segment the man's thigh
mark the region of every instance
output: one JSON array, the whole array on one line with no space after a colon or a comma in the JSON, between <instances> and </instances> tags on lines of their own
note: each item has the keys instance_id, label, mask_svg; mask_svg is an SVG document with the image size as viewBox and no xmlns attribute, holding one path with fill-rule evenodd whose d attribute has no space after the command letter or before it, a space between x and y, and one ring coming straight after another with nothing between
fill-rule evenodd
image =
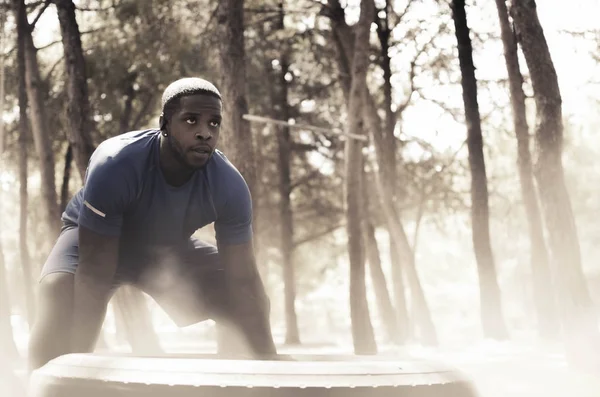
<instances>
[{"instance_id":1,"label":"man's thigh","mask_svg":"<svg viewBox=\"0 0 600 397\"><path fill-rule=\"evenodd\" d=\"M213 319L222 309L224 301L224 274L216 247L196 239L191 239L177 247L154 247L141 250L132 248L122 241L119 263L113 284L113 290L124 284L132 284L151 296L179 326L185 326L209 319ZM63 229L42 269L40 280L50 273L66 273L75 274L79 260L78 227L72 226Z\"/></svg>"},{"instance_id":2,"label":"man's thigh","mask_svg":"<svg viewBox=\"0 0 600 397\"><path fill-rule=\"evenodd\" d=\"M181 327L191 325L209 319L214 319L222 312L225 301L225 278L218 252L216 247L196 239L190 239L187 244L172 250L158 253L148 260L138 278L132 283L151 296L163 309L177 325Z\"/></svg>"},{"instance_id":3,"label":"man's thigh","mask_svg":"<svg viewBox=\"0 0 600 397\"><path fill-rule=\"evenodd\" d=\"M66 273L75 274L79 263L79 228L76 226L66 226L62 230L43 266L39 279L40 281L49 274L56 273ZM128 254L126 244L122 244L121 251L125 251L125 255L121 255L113 282L112 294L119 285L126 283L135 276L142 264L135 261L140 256Z\"/></svg>"}]
</instances>

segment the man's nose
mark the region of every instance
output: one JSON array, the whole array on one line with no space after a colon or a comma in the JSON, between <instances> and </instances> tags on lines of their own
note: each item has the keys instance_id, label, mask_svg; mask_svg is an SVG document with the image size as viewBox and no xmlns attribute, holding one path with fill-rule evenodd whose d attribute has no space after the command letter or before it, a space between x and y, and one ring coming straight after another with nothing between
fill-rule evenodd
<instances>
[{"instance_id":1,"label":"man's nose","mask_svg":"<svg viewBox=\"0 0 600 397\"><path fill-rule=\"evenodd\" d=\"M207 140L211 138L213 136L212 135L209 129L205 127L199 127L197 131L196 132L196 136L195 134L196 139L201 140Z\"/></svg>"}]
</instances>

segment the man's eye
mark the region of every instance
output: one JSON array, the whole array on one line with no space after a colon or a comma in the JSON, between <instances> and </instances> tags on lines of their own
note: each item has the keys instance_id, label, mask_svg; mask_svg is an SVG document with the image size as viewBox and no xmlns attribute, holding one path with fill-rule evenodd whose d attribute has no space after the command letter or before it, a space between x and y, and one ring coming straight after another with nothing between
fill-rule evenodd
<instances>
[{"instance_id":1,"label":"man's eye","mask_svg":"<svg viewBox=\"0 0 600 397\"><path fill-rule=\"evenodd\" d=\"M193 117L189 117L185 119L186 123L187 123L191 125L195 124L196 122L196 118Z\"/></svg>"},{"instance_id":2,"label":"man's eye","mask_svg":"<svg viewBox=\"0 0 600 397\"><path fill-rule=\"evenodd\" d=\"M220 126L220 122L215 120L214 120L210 122L210 126L213 127L218 127Z\"/></svg>"}]
</instances>

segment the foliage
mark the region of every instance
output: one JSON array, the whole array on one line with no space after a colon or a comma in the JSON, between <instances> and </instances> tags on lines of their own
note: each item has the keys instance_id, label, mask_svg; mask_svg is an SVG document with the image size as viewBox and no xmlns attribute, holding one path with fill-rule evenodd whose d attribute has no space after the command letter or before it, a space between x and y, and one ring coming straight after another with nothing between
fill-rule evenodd
<instances>
[{"instance_id":1,"label":"foliage","mask_svg":"<svg viewBox=\"0 0 600 397\"><path fill-rule=\"evenodd\" d=\"M447 3L433 0L416 2L405 9L406 2L396 1L390 19L396 22L391 41L393 101L396 108L409 99L395 132L398 143L398 171L401 194L398 202L411 237L418 220L422 225L416 258L428 294L438 286L450 289L448 280L470 289L474 284L474 266L467 227L469 176L463 144L466 134L460 104L460 80ZM249 113L270 117L272 108L271 87L284 48L290 50L289 99L293 121L332 129L330 134L293 128L292 204L297 232L297 265L299 299L312 299L321 290L323 281L346 277L344 241L343 224L343 138L333 132L343 128L346 119L344 98L339 79L328 19L321 14L322 2L311 0L286 1L284 29L278 29L279 1L247 0L246 5L246 33ZM214 10L217 2L208 0L77 0L76 5L88 70L90 98L95 123L94 142L131 130L156 127L162 88L180 76L199 75L218 81ZM489 6L480 2L468 10L472 25L491 199L493 248L498 257L501 286L508 290L514 287L513 274L527 274L526 224L521 206L516 165L516 143L510 130L511 118L496 24L489 19ZM600 209L596 200L598 144L594 134L600 121L597 117L567 123L565 163L588 273L600 272L596 262L600 232L593 215ZM259 211L263 223L259 237L273 288L277 290L279 267L277 209L277 128L254 122L252 128L261 165ZM7 147L2 175L3 207L11 209L3 221L3 240L9 269L15 274L18 225L16 60L14 50L6 58L6 119ZM39 50L51 135L57 161L57 181L61 180L65 149L65 79L59 43ZM36 247L35 262L41 265L50 245L35 231L38 220L37 161L30 138L31 202L31 248ZM379 54L378 41L373 33L369 87L383 115L382 72L377 65ZM57 22L36 26L35 35L54 35L58 41ZM440 316L447 308L440 293L432 297L434 312ZM372 200L376 226L384 225L376 200ZM356 2L348 1L347 17L350 23ZM81 186L77 176L71 183L71 193ZM598 103L592 104L590 114L597 114ZM388 273L387 251L381 249ZM559 69L560 77L574 72ZM11 42L15 42L14 32L7 30ZM468 305L468 299L457 299L458 304ZM566 104L575 99L565 95Z\"/></svg>"}]
</instances>

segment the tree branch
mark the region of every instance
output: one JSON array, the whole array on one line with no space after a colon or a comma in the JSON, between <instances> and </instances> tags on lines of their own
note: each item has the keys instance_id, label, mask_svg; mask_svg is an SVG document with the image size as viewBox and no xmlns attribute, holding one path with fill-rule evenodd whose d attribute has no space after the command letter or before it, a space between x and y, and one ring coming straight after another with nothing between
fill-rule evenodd
<instances>
[{"instance_id":1,"label":"tree branch","mask_svg":"<svg viewBox=\"0 0 600 397\"><path fill-rule=\"evenodd\" d=\"M216 18L217 13L218 9L218 5L214 7L208 20L203 31L199 33L198 37L202 37L208 34L208 33L212 33L211 25Z\"/></svg>"},{"instance_id":2,"label":"tree branch","mask_svg":"<svg viewBox=\"0 0 600 397\"><path fill-rule=\"evenodd\" d=\"M46 0L43 5L43 6L36 16L32 23L30 25L30 30L33 31L33 28L34 30L36 24L41 17L42 15L45 11L50 5L52 1L50 0Z\"/></svg>"},{"instance_id":3,"label":"tree branch","mask_svg":"<svg viewBox=\"0 0 600 397\"><path fill-rule=\"evenodd\" d=\"M53 41L43 46L38 47L37 50L43 50L60 43L62 42L62 38L57 40ZM98 28L87 31L84 31L79 34L82 36L88 34L93 33L104 30L108 27L100 27Z\"/></svg>"},{"instance_id":4,"label":"tree branch","mask_svg":"<svg viewBox=\"0 0 600 397\"><path fill-rule=\"evenodd\" d=\"M278 8L260 7L246 7L248 8L244 8L244 12L250 14L254 14L275 13L280 13L280 9ZM287 14L300 14L304 15L306 14L306 10L302 10L286 9L285 12Z\"/></svg>"},{"instance_id":5,"label":"tree branch","mask_svg":"<svg viewBox=\"0 0 600 397\"><path fill-rule=\"evenodd\" d=\"M456 109L449 108L445 103L436 99L425 96L419 88L417 88L416 91L421 97L421 98L434 104L452 116L453 119L458 123L462 124L466 121L465 120L460 118L457 114L461 114L460 110Z\"/></svg>"},{"instance_id":6,"label":"tree branch","mask_svg":"<svg viewBox=\"0 0 600 397\"><path fill-rule=\"evenodd\" d=\"M51 67L46 76L44 80L47 82L50 81L50 78L56 67L64 60L64 56L61 56Z\"/></svg>"},{"instance_id":7,"label":"tree branch","mask_svg":"<svg viewBox=\"0 0 600 397\"><path fill-rule=\"evenodd\" d=\"M394 21L393 26L389 29L392 30L402 22L404 18L408 13L409 10L411 6L415 1L416 0L409 0L402 12L398 14L394 11L392 14L397 16L398 17L396 21ZM390 3L390 9L391 7L393 12L393 1L391 5Z\"/></svg>"},{"instance_id":8,"label":"tree branch","mask_svg":"<svg viewBox=\"0 0 600 397\"><path fill-rule=\"evenodd\" d=\"M312 234L303 238L294 241L293 245L294 249L301 245L318 239L331 233L340 228L345 226L345 224L337 224L318 233Z\"/></svg>"},{"instance_id":9,"label":"tree branch","mask_svg":"<svg viewBox=\"0 0 600 397\"><path fill-rule=\"evenodd\" d=\"M112 5L104 8L98 7L85 7L79 6L75 4L75 6L76 10L84 12L103 12L115 9L121 6L121 4L119 3L113 3Z\"/></svg>"},{"instance_id":10,"label":"tree branch","mask_svg":"<svg viewBox=\"0 0 600 397\"><path fill-rule=\"evenodd\" d=\"M410 90L406 98L398 107L394 113L394 120L398 120L401 116L410 103L414 93L416 89L415 83L415 79L416 57L411 63L409 75L410 83Z\"/></svg>"},{"instance_id":11,"label":"tree branch","mask_svg":"<svg viewBox=\"0 0 600 397\"><path fill-rule=\"evenodd\" d=\"M284 126L288 127L292 129L302 129L316 131L328 134L333 133L337 135L341 135L349 137L353 139L364 141L369 140L365 135L350 134L338 129L334 128L326 128L318 127L306 124L295 123L291 123L287 121L282 120L278 120L266 117L247 114L242 116L246 120L253 122L258 122L267 123Z\"/></svg>"},{"instance_id":12,"label":"tree branch","mask_svg":"<svg viewBox=\"0 0 600 397\"><path fill-rule=\"evenodd\" d=\"M292 142L291 147L292 151L302 151L304 152L309 151L318 150L318 146L317 146L313 144L304 143Z\"/></svg>"},{"instance_id":13,"label":"tree branch","mask_svg":"<svg viewBox=\"0 0 600 397\"><path fill-rule=\"evenodd\" d=\"M135 118L131 126L133 128L138 128L139 124L140 123L143 116L147 114L153 99L153 95L152 94L148 94L146 99L143 103L142 107Z\"/></svg>"},{"instance_id":14,"label":"tree branch","mask_svg":"<svg viewBox=\"0 0 600 397\"><path fill-rule=\"evenodd\" d=\"M294 190L296 188L300 186L308 181L320 173L320 169L314 169L313 171L297 179L295 182L291 183L290 188L290 192Z\"/></svg>"},{"instance_id":15,"label":"tree branch","mask_svg":"<svg viewBox=\"0 0 600 397\"><path fill-rule=\"evenodd\" d=\"M58 40L53 41L43 46L38 47L37 50L43 50L53 46L62 42L62 39L58 39Z\"/></svg>"},{"instance_id":16,"label":"tree branch","mask_svg":"<svg viewBox=\"0 0 600 397\"><path fill-rule=\"evenodd\" d=\"M440 25L440 26L436 34L432 35L428 41L422 45L413 58L410 65L409 77L410 85L410 90L406 98L398 107L394 113L394 117L397 121L401 116L410 103L415 91L416 91L415 81L414 81L416 73L415 72L417 62L420 57L432 44L435 38L439 36L439 35L448 24L444 23ZM411 3L407 4L407 8L409 7Z\"/></svg>"}]
</instances>

